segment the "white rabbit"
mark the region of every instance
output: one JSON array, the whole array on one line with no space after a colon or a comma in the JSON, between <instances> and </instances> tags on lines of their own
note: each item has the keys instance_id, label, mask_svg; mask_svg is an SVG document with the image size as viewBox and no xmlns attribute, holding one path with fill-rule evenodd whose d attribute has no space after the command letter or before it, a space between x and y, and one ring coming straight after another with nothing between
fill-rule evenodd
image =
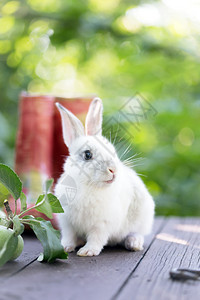
<instances>
[{"instance_id":1,"label":"white rabbit","mask_svg":"<svg viewBox=\"0 0 200 300\"><path fill-rule=\"evenodd\" d=\"M64 210L64 214L58 214L58 220L62 236L61 243L67 252L74 251L76 247L81 245L82 241L85 245L76 253L80 256L91 256L98 255L105 245L124 244L127 250L135 251L143 249L144 235L150 233L154 217L154 201L140 178L135 171L124 165L117 156L114 146L102 135L102 115L103 107L102 102L98 97L91 102L86 119L85 130L80 120L60 104L56 103L61 115L64 141L68 148L70 155L66 160L64 166L64 172L61 176L55 188L55 194L60 200Z\"/></svg>"}]
</instances>

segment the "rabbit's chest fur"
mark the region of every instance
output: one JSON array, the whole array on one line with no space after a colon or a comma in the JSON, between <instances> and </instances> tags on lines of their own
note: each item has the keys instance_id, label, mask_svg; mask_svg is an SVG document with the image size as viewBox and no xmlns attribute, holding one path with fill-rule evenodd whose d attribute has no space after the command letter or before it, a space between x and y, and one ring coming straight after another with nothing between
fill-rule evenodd
<instances>
[{"instance_id":1,"label":"rabbit's chest fur","mask_svg":"<svg viewBox=\"0 0 200 300\"><path fill-rule=\"evenodd\" d=\"M94 228L99 226L104 228L112 234L114 231L117 232L119 231L124 219L126 218L129 205L130 205L129 201L120 201L121 197L126 195L119 194L116 196L111 189L108 188L103 191L97 191L97 190L93 192L86 189L82 190L74 203L67 208L68 217L71 223L76 229L79 234L86 234Z\"/></svg>"}]
</instances>

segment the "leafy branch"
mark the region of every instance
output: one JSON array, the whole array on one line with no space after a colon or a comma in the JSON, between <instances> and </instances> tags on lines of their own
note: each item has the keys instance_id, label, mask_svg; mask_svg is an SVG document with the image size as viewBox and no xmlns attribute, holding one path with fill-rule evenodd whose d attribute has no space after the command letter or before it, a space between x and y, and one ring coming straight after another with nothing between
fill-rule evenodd
<instances>
[{"instance_id":1,"label":"leafy branch","mask_svg":"<svg viewBox=\"0 0 200 300\"><path fill-rule=\"evenodd\" d=\"M21 235L24 230L24 225L29 225L36 235L36 236L40 241L43 247L43 253L38 257L38 261L53 262L56 258L67 259L68 255L64 250L60 242L60 232L54 229L50 221L47 221L41 218L36 218L32 215L28 215L29 212L34 209L46 215L49 219L53 219L53 213L64 213L63 209L58 199L50 191L53 183L53 179L46 180L44 194L39 196L35 204L31 207L27 208L27 201L26 196L22 191L22 183L16 173L6 165L0 163L0 200L3 201L6 212L5 216L1 211L0 218L0 229L1 239L0 244L1 248L0 255L0 266L1 266L14 257L21 241ZM7 199L10 194L12 195L15 201L15 209L13 214ZM17 214L17 202L20 198L21 210L19 214ZM16 253L20 255L22 253Z\"/></svg>"}]
</instances>

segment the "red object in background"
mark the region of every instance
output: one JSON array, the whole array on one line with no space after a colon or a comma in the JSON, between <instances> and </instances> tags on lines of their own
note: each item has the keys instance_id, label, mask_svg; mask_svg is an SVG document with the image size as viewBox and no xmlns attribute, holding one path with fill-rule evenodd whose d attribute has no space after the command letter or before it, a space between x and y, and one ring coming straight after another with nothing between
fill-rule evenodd
<instances>
[{"instance_id":1,"label":"red object in background","mask_svg":"<svg viewBox=\"0 0 200 300\"><path fill-rule=\"evenodd\" d=\"M23 186L28 198L28 202L32 202L37 194L41 192L42 186L42 182L46 179L52 176L52 164L53 142L53 135L54 101L54 97L50 96L32 96L23 92L20 97L19 112L19 124L16 142L16 149L15 170L23 182Z\"/></svg>"},{"instance_id":2,"label":"red object in background","mask_svg":"<svg viewBox=\"0 0 200 300\"><path fill-rule=\"evenodd\" d=\"M63 98L50 96L32 95L23 92L20 97L19 112L19 121L18 132L16 142L16 150L15 169L23 183L23 190L27 196L28 207L31 207L36 201L38 197L43 191L43 185L46 179L53 177L55 183L60 176L65 157L68 156L68 150L63 140L60 114L55 105L55 102L58 102L68 109L82 121L84 121L90 103L93 98ZM30 213L36 216L41 216L45 219L44 215L36 211L31 211ZM54 227L57 227L55 215L53 220L51 220ZM11 209L15 205L11 201ZM20 210L20 202L18 206Z\"/></svg>"}]
</instances>

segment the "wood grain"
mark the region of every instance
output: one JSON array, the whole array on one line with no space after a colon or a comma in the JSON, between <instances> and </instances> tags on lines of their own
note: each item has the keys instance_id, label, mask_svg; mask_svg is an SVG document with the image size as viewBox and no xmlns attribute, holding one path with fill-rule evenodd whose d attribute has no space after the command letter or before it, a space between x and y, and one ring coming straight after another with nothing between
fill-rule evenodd
<instances>
[{"instance_id":1,"label":"wood grain","mask_svg":"<svg viewBox=\"0 0 200 300\"><path fill-rule=\"evenodd\" d=\"M1 296L1 300L19 299L21 300L26 299L40 299L44 297L49 300L59 298L59 300L74 299L97 299L111 299L112 297L127 279L143 258L148 253L148 249L152 242L157 232L159 232L164 223L164 218L156 219L153 233L146 239L144 251L138 252L128 252L127 250L120 248L107 248L97 257L79 257L74 253L70 254L68 261L58 261L53 264L46 264L35 261L19 272L16 275L9 278L2 285L0 282ZM36 249L38 242L35 240Z\"/></svg>"},{"instance_id":2,"label":"wood grain","mask_svg":"<svg viewBox=\"0 0 200 300\"><path fill-rule=\"evenodd\" d=\"M191 281L183 282L172 281L169 277L169 271L173 268L181 267L192 268L200 268L200 218L193 219L189 218L184 219L178 218L170 218L166 223L162 231L157 236L155 240L152 244L149 250L135 271L131 275L127 282L118 290L113 298L118 300L127 299L142 300L146 299L151 300L157 299L168 300L178 299L179 300L200 299L200 282L195 282Z\"/></svg>"}]
</instances>

